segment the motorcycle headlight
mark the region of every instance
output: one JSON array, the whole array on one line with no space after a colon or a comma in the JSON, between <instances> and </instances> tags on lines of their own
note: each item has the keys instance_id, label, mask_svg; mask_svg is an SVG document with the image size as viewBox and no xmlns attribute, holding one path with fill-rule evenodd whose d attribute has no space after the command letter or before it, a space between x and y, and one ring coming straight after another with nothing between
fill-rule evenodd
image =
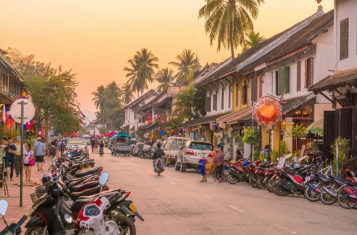
<instances>
[{"instance_id":1,"label":"motorcycle headlight","mask_svg":"<svg viewBox=\"0 0 357 235\"><path fill-rule=\"evenodd\" d=\"M67 214L64 215L64 219L68 224L72 224L73 221L72 216L71 216Z\"/></svg>"}]
</instances>

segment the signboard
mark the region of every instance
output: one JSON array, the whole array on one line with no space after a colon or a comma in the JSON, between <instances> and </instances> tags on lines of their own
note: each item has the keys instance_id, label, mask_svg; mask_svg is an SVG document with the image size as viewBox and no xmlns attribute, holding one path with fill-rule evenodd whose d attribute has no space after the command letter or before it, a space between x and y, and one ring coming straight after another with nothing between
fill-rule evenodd
<instances>
[{"instance_id":1,"label":"signboard","mask_svg":"<svg viewBox=\"0 0 357 235\"><path fill-rule=\"evenodd\" d=\"M281 157L278 162L277 167L278 169L282 169L284 167L286 160L286 158L285 157Z\"/></svg>"}]
</instances>

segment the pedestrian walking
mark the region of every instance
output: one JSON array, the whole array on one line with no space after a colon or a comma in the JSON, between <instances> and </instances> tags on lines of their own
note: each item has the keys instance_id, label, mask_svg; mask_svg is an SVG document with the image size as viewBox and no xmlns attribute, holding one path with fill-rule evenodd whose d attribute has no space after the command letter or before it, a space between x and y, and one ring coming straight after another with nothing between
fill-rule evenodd
<instances>
[{"instance_id":1,"label":"pedestrian walking","mask_svg":"<svg viewBox=\"0 0 357 235\"><path fill-rule=\"evenodd\" d=\"M11 136L7 141L7 139L5 136L2 141L5 146L4 148L5 154L5 166L6 168L10 167L10 181L13 181L13 175L15 164L15 159L16 147L13 143L13 139ZM11 163L11 168L10 166Z\"/></svg>"},{"instance_id":2,"label":"pedestrian walking","mask_svg":"<svg viewBox=\"0 0 357 235\"><path fill-rule=\"evenodd\" d=\"M95 145L96 140L94 139L96 138L91 138L92 154L93 153Z\"/></svg>"},{"instance_id":3,"label":"pedestrian walking","mask_svg":"<svg viewBox=\"0 0 357 235\"><path fill-rule=\"evenodd\" d=\"M38 170L36 171L43 171L44 153L46 152L45 147L43 143L41 143L41 139L40 136L37 140L37 141L34 146L34 151L35 159L37 166Z\"/></svg>"},{"instance_id":4,"label":"pedestrian walking","mask_svg":"<svg viewBox=\"0 0 357 235\"><path fill-rule=\"evenodd\" d=\"M95 140L94 147L94 153L98 153L98 140Z\"/></svg>"},{"instance_id":5,"label":"pedestrian walking","mask_svg":"<svg viewBox=\"0 0 357 235\"><path fill-rule=\"evenodd\" d=\"M214 147L212 152L213 162L212 160L212 165L213 169L215 169L216 165L215 163L216 157L216 147ZM215 183L216 179L216 175L215 177L216 172L214 171L213 172L213 179Z\"/></svg>"},{"instance_id":6,"label":"pedestrian walking","mask_svg":"<svg viewBox=\"0 0 357 235\"><path fill-rule=\"evenodd\" d=\"M19 177L20 173L21 165L21 137L19 136L17 136L14 142L15 142L14 145L16 146L15 161L15 169L16 177Z\"/></svg>"},{"instance_id":7,"label":"pedestrian walking","mask_svg":"<svg viewBox=\"0 0 357 235\"><path fill-rule=\"evenodd\" d=\"M49 166L48 171L52 170L51 169L52 163L57 157L57 147L55 145L54 141L52 141L50 146L48 148L48 164Z\"/></svg>"},{"instance_id":8,"label":"pedestrian walking","mask_svg":"<svg viewBox=\"0 0 357 235\"><path fill-rule=\"evenodd\" d=\"M24 159L24 163L26 179L25 181L28 182L32 181L31 180L31 170L33 165L35 165L35 160L34 156L33 151L31 148L31 145L28 143L25 144L25 149L23 155Z\"/></svg>"},{"instance_id":9,"label":"pedestrian walking","mask_svg":"<svg viewBox=\"0 0 357 235\"><path fill-rule=\"evenodd\" d=\"M224 152L223 152L220 144L218 144L216 148L216 157L215 162L217 166L217 168L216 173L219 179L218 183L221 183L222 181L223 164L224 160L224 156L225 156Z\"/></svg>"},{"instance_id":10,"label":"pedestrian walking","mask_svg":"<svg viewBox=\"0 0 357 235\"><path fill-rule=\"evenodd\" d=\"M199 160L199 164L198 168L202 176L202 178L201 182L207 182L206 169L207 159L206 161L205 157L203 157Z\"/></svg>"}]
</instances>

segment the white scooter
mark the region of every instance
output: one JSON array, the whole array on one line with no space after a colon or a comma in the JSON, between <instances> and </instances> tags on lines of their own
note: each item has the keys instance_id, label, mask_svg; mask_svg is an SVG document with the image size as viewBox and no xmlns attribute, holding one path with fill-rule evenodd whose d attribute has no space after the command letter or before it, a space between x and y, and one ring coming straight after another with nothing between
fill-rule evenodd
<instances>
[{"instance_id":1,"label":"white scooter","mask_svg":"<svg viewBox=\"0 0 357 235\"><path fill-rule=\"evenodd\" d=\"M80 235L120 235L120 231L115 221L111 220L107 221L104 221L104 216L103 212L110 207L110 203L107 197L101 197L87 204L82 208L80 213L76 222L79 226L81 230ZM99 182L102 186L105 185L108 180L109 176L108 172L104 172L100 175Z\"/></svg>"}]
</instances>

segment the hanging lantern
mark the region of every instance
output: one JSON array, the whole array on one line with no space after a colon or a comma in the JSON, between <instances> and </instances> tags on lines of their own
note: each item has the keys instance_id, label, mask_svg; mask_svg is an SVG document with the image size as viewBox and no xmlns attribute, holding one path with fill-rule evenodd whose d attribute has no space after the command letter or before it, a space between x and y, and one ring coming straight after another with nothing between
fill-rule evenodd
<instances>
[{"instance_id":1,"label":"hanging lantern","mask_svg":"<svg viewBox=\"0 0 357 235\"><path fill-rule=\"evenodd\" d=\"M282 119L282 106L279 101L278 98L268 96L258 99L255 103L253 109L253 120L254 120L258 123L258 127L260 125L264 125L267 129L268 131L269 126L273 126L272 125L276 126L276 123L280 122Z\"/></svg>"}]
</instances>

